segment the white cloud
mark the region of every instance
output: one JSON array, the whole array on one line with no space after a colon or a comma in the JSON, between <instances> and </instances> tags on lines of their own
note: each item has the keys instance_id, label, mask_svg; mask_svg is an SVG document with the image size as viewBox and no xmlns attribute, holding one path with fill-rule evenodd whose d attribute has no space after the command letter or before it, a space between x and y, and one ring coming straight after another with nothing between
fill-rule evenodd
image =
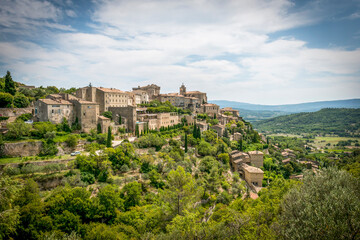
<instances>
[{"instance_id":1,"label":"white cloud","mask_svg":"<svg viewBox=\"0 0 360 240\"><path fill-rule=\"evenodd\" d=\"M299 11L289 11L293 6L292 2L284 0L265 1L259 0L229 1L191 0L179 1L127 1L99 1L93 16L95 23L89 23L95 31L91 33L71 32L54 34L51 48L24 41L11 42L0 42L0 61L4 66L3 72L7 69L11 69L16 77L26 80L31 79L38 85L56 85L69 87L73 86L80 87L86 85L90 82L94 85L112 87L128 90L137 85L152 83L160 84L164 92L177 91L183 81L189 89L207 91L209 99L224 99L266 104L289 103L327 99L359 97L355 89L360 86L359 75L360 49L349 51L341 49L314 49L307 47L306 42L290 37L270 40L268 34L276 31L288 29L312 23L318 20L315 13L307 9ZM56 10L46 19L56 19L60 14ZM50 24L57 24L65 30L74 30L69 26L65 26L54 21ZM29 22L26 16L18 18L25 22Z\"/></svg>"}]
</instances>

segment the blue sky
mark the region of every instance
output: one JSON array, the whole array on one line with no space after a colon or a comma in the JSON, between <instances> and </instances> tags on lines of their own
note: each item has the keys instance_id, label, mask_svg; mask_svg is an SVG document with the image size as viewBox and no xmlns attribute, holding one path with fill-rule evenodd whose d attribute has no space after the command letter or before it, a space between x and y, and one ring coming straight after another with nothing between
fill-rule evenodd
<instances>
[{"instance_id":1,"label":"blue sky","mask_svg":"<svg viewBox=\"0 0 360 240\"><path fill-rule=\"evenodd\" d=\"M155 83L162 87L162 92L176 92L184 82L189 90L207 91L209 99L220 99L262 104L284 104L327 100L360 98L360 0L347 1L329 0L298 1L282 0L185 0L181 1L159 0L95 0L91 1L79 0L2 0L0 7L0 74L5 75L6 70L10 70L15 80L26 84L40 86L54 85L60 87L83 87L91 82L93 86L114 87L128 91L134 86Z\"/></svg>"}]
</instances>

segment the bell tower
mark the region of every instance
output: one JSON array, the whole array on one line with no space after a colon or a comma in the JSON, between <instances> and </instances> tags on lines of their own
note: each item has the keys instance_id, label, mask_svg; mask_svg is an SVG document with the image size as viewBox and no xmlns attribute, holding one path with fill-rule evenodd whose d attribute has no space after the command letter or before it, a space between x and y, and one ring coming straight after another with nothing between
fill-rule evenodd
<instances>
[{"instance_id":1,"label":"bell tower","mask_svg":"<svg viewBox=\"0 0 360 240\"><path fill-rule=\"evenodd\" d=\"M182 95L186 94L186 88L184 84L183 82L180 88L180 95Z\"/></svg>"}]
</instances>

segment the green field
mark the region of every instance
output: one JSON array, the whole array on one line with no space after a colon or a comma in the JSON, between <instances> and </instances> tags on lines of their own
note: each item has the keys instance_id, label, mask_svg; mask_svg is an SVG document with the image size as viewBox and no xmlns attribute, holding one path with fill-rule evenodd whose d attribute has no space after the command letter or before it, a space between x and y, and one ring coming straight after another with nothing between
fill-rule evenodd
<instances>
[{"instance_id":1,"label":"green field","mask_svg":"<svg viewBox=\"0 0 360 240\"><path fill-rule=\"evenodd\" d=\"M66 154L66 155L51 157L46 157L48 158L42 157L33 156L31 157L18 157L4 158L0 158L0 164L18 163L33 161L43 161L60 160L65 160L70 158L71 157L70 154Z\"/></svg>"},{"instance_id":2,"label":"green field","mask_svg":"<svg viewBox=\"0 0 360 240\"><path fill-rule=\"evenodd\" d=\"M314 142L315 143L310 143L313 145L319 148L325 148L323 147L334 148L338 148L337 146L333 146L335 145L340 141L354 140L358 140L360 143L360 138L341 137L340 137L315 137ZM329 142L331 145L332 146L326 146ZM354 144L351 145L354 146Z\"/></svg>"}]
</instances>

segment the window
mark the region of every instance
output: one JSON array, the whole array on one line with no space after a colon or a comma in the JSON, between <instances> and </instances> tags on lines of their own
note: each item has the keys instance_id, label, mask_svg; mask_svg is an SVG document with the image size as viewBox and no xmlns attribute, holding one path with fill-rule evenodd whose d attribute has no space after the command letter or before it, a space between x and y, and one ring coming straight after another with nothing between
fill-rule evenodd
<instances>
[{"instance_id":1,"label":"window","mask_svg":"<svg viewBox=\"0 0 360 240\"><path fill-rule=\"evenodd\" d=\"M61 111L59 108L58 111L59 115Z\"/></svg>"},{"instance_id":2,"label":"window","mask_svg":"<svg viewBox=\"0 0 360 240\"><path fill-rule=\"evenodd\" d=\"M54 113L54 109L52 109L52 113Z\"/></svg>"},{"instance_id":3,"label":"window","mask_svg":"<svg viewBox=\"0 0 360 240\"><path fill-rule=\"evenodd\" d=\"M52 105L52 107L60 107L60 105Z\"/></svg>"},{"instance_id":4,"label":"window","mask_svg":"<svg viewBox=\"0 0 360 240\"><path fill-rule=\"evenodd\" d=\"M88 109L92 108L90 107L92 106L88 106Z\"/></svg>"}]
</instances>

